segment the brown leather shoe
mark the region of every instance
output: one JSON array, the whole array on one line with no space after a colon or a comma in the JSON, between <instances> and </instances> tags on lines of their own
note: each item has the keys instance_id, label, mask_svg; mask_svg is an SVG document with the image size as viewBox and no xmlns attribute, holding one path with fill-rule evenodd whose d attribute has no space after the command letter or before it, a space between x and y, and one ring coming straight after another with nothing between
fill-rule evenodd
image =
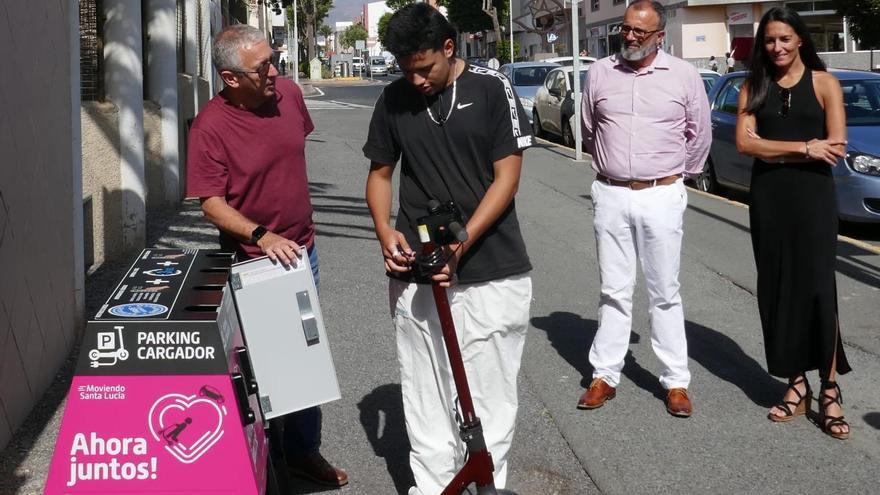
<instances>
[{"instance_id":1,"label":"brown leather shoe","mask_svg":"<svg viewBox=\"0 0 880 495\"><path fill-rule=\"evenodd\" d=\"M666 408L671 415L679 417L687 417L691 416L693 408L685 388L674 388L667 391Z\"/></svg>"},{"instance_id":2,"label":"brown leather shoe","mask_svg":"<svg viewBox=\"0 0 880 495\"><path fill-rule=\"evenodd\" d=\"M608 385L603 378L599 377L592 381L589 388L581 397L577 406L578 409L595 409L601 407L608 400L613 399L616 395L616 389Z\"/></svg>"},{"instance_id":3,"label":"brown leather shoe","mask_svg":"<svg viewBox=\"0 0 880 495\"><path fill-rule=\"evenodd\" d=\"M292 475L312 481L323 486L336 487L342 487L348 483L348 475L344 470L334 467L319 453L314 453L301 458L288 461L288 467Z\"/></svg>"}]
</instances>

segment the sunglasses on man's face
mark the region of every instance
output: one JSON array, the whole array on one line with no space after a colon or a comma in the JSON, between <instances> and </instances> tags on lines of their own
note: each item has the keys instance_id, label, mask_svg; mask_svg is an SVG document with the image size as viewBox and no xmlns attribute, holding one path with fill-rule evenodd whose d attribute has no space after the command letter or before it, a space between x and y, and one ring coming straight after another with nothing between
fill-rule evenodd
<instances>
[{"instance_id":1,"label":"sunglasses on man's face","mask_svg":"<svg viewBox=\"0 0 880 495\"><path fill-rule=\"evenodd\" d=\"M791 89L787 88L782 88L779 94L782 101L782 105L778 114L785 119L788 115L790 110L791 98Z\"/></svg>"}]
</instances>

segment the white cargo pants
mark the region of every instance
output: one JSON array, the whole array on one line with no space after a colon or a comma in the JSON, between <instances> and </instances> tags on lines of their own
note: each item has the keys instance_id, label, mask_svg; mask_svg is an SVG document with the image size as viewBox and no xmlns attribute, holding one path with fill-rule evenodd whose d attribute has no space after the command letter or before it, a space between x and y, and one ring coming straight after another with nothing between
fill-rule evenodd
<instances>
[{"instance_id":1,"label":"white cargo pants","mask_svg":"<svg viewBox=\"0 0 880 495\"><path fill-rule=\"evenodd\" d=\"M450 482L465 461L465 446L460 439L456 415L458 411L457 397L431 287L391 279L389 289L391 311L395 326L406 427L411 446L410 463L416 485L409 490L409 495L437 495ZM456 285L447 292L476 413L482 424L487 447L493 458L496 489L506 485L508 454L513 437L518 406L517 378L528 325L531 296L531 280L528 274L484 283Z\"/></svg>"}]
</instances>

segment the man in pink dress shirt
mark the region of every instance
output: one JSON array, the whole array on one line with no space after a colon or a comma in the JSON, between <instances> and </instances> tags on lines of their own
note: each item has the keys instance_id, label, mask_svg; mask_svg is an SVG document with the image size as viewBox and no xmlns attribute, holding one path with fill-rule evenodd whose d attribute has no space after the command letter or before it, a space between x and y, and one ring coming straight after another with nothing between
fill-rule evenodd
<instances>
[{"instance_id":1,"label":"man in pink dress shirt","mask_svg":"<svg viewBox=\"0 0 880 495\"><path fill-rule=\"evenodd\" d=\"M666 409L673 416L689 417L693 409L687 391L690 379L682 302L678 282L684 211L688 200L682 177L701 173L711 140L710 112L700 76L693 66L660 50L667 18L661 3L641 0L628 6L620 30L622 45L621 52L591 65L583 92L583 136L597 175L591 190L600 274L599 327L588 355L594 369L592 382L577 404L580 409L595 409L614 397L629 346L632 318L632 304L637 264L641 263L649 298L652 347L662 365L659 382L667 390Z\"/></svg>"}]
</instances>

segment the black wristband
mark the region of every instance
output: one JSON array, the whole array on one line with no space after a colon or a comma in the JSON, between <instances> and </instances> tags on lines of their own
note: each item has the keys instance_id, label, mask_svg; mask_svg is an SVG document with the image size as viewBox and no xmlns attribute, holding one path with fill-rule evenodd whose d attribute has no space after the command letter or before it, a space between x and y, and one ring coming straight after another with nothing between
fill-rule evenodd
<instances>
[{"instance_id":1,"label":"black wristband","mask_svg":"<svg viewBox=\"0 0 880 495\"><path fill-rule=\"evenodd\" d=\"M259 224L251 233L251 243L256 245L261 238L268 232L267 228Z\"/></svg>"}]
</instances>

